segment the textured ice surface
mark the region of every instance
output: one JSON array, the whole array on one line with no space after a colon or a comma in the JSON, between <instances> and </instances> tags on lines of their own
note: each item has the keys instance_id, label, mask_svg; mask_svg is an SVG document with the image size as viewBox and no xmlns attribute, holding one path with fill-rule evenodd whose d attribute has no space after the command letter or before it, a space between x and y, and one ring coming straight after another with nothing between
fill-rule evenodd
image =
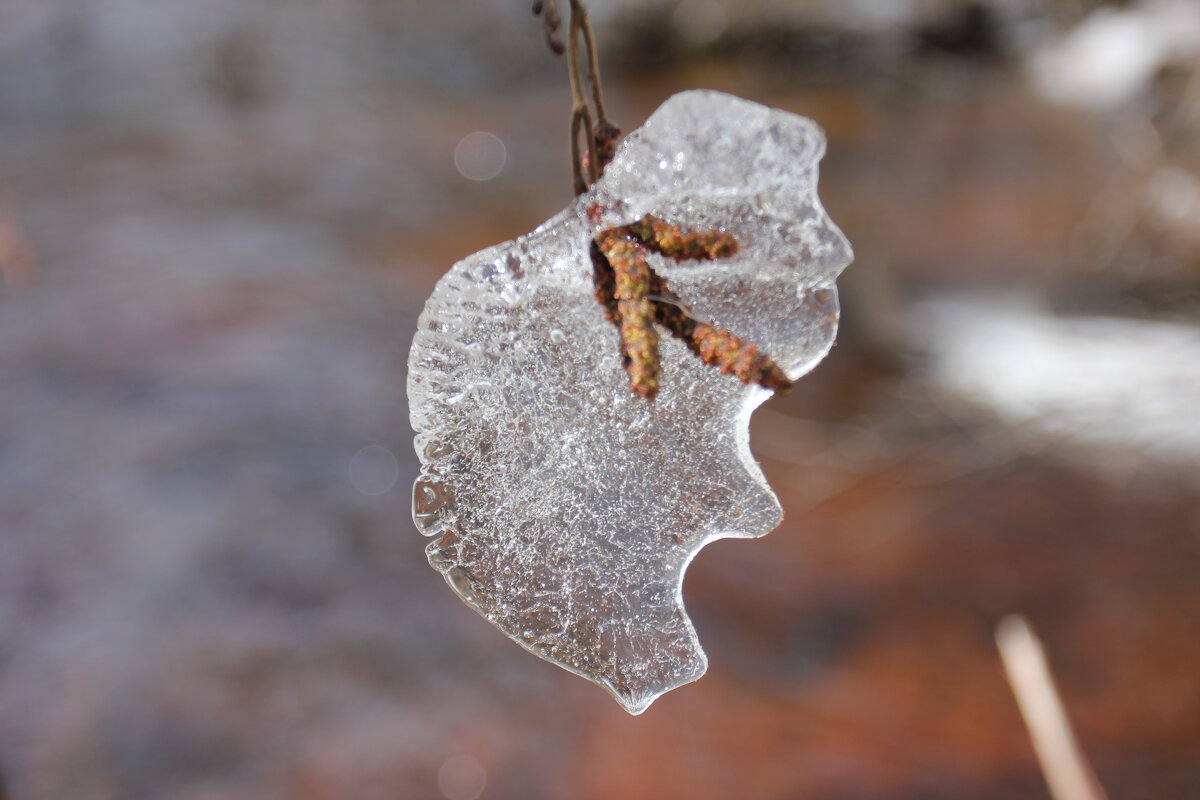
<instances>
[{"instance_id":1,"label":"textured ice surface","mask_svg":"<svg viewBox=\"0 0 1200 800\"><path fill-rule=\"evenodd\" d=\"M617 333L594 298L588 247L595 232L653 213L690 229L722 228L736 234L742 248L734 259L677 265L654 256L654 265L696 314L762 346L794 378L808 371L829 351L839 318L835 278L851 259L850 245L824 212L815 193L824 138L817 125L804 118L713 91L693 91L674 96L624 142L600 182L533 233L473 255L452 267L426 304L410 356L408 391L422 473L414 488L413 517L422 534L435 537L427 549L429 560L464 601L525 648L605 687L631 713L641 713L658 695L702 676L707 662L682 601L682 573L699 548L718 538L763 536L781 521L780 507L748 449L749 415L770 393L705 366L676 340L664 335L662 392L653 404L633 395L620 361Z\"/></svg>"}]
</instances>

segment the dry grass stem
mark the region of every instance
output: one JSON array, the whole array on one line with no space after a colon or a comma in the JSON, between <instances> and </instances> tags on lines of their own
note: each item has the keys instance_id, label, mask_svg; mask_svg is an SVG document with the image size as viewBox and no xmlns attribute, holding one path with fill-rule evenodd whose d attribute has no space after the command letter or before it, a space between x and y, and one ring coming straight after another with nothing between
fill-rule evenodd
<instances>
[{"instance_id":1,"label":"dry grass stem","mask_svg":"<svg viewBox=\"0 0 1200 800\"><path fill-rule=\"evenodd\" d=\"M1108 800L1106 795L1079 746L1054 683L1043 648L1027 620L1019 616L1008 616L997 625L996 640L1007 676L1028 729L1037 757L1054 800Z\"/></svg>"}]
</instances>

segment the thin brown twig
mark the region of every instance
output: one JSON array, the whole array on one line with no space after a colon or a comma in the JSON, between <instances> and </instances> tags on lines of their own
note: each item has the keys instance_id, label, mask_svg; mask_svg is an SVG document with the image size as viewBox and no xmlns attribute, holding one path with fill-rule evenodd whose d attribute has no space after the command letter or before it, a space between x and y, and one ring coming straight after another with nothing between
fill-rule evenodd
<instances>
[{"instance_id":1,"label":"thin brown twig","mask_svg":"<svg viewBox=\"0 0 1200 800\"><path fill-rule=\"evenodd\" d=\"M592 111L588 107L587 97L583 91L583 80L580 76L580 37L586 27L590 31L587 14L580 0L571 0L571 21L566 44L566 70L571 83L571 150L575 181L575 194L581 194L599 178L599 159L596 155L596 145L592 125ZM583 163L577 155L578 124L583 121L583 135L587 141L588 159Z\"/></svg>"},{"instance_id":2,"label":"thin brown twig","mask_svg":"<svg viewBox=\"0 0 1200 800\"><path fill-rule=\"evenodd\" d=\"M572 97L571 121L570 125L573 185L576 196L585 192L588 186L595 182L613 156L621 132L608 118L603 96L596 41L584 0L570 0L570 15L565 48L559 36L562 22L556 0L535 0L532 11L543 19L547 43L556 54L566 53L568 74ZM581 57L579 39L583 39L587 69L587 79L591 92L591 106L586 95L581 72ZM586 137L586 149L579 144L580 134ZM593 126L593 108L595 121Z\"/></svg>"},{"instance_id":3,"label":"thin brown twig","mask_svg":"<svg viewBox=\"0 0 1200 800\"><path fill-rule=\"evenodd\" d=\"M576 195L580 195L586 192L591 181L590 169L588 175L584 175L589 161L588 155L580 152L580 133L584 134L590 141L591 137L587 133L591 125L590 113L586 105L573 107L571 125L571 143L574 189Z\"/></svg>"},{"instance_id":4,"label":"thin brown twig","mask_svg":"<svg viewBox=\"0 0 1200 800\"><path fill-rule=\"evenodd\" d=\"M574 186L576 195L584 193L597 177L595 166L597 162L594 138L592 134L592 121L579 70L579 37L583 26L586 22L586 17L577 11L578 0L572 0L567 46L568 74L572 96L572 108L571 131ZM588 156L586 166L580 155L579 139L582 124L582 134L586 137Z\"/></svg>"},{"instance_id":5,"label":"thin brown twig","mask_svg":"<svg viewBox=\"0 0 1200 800\"><path fill-rule=\"evenodd\" d=\"M588 62L588 80L592 90L594 107L596 112L598 126L603 126L611 124L606 114L595 39L586 6L582 0L572 0L572 16L578 14L580 28L584 36L586 53Z\"/></svg>"}]
</instances>

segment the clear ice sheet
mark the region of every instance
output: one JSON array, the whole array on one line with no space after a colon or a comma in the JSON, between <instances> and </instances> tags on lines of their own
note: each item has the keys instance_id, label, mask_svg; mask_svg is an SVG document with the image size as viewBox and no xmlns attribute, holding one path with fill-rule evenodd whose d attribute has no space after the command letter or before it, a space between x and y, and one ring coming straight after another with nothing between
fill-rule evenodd
<instances>
[{"instance_id":1,"label":"clear ice sheet","mask_svg":"<svg viewBox=\"0 0 1200 800\"><path fill-rule=\"evenodd\" d=\"M588 244L598 231L654 214L690 229L722 228L735 234L742 247L733 259L679 265L652 255L653 264L696 315L756 342L795 378L813 368L833 345L839 315L835 278L853 257L848 242L824 211L815 193L825 138L817 126L805 118L714 91L692 91L673 96L624 141L601 180L562 212L525 237L479 252L455 265L437 286L424 309L409 358L408 395L422 473L414 488L413 517L422 534L434 537L426 551L431 564L464 601L523 647L604 687L631 713L642 713L660 694L701 677L708 663L681 598L684 569L702 546L719 538L764 536L781 521L781 508L749 450L748 417L770 394L706 367L671 336L662 334L663 389L653 404L633 395L619 358L617 333L594 298Z\"/></svg>"}]
</instances>

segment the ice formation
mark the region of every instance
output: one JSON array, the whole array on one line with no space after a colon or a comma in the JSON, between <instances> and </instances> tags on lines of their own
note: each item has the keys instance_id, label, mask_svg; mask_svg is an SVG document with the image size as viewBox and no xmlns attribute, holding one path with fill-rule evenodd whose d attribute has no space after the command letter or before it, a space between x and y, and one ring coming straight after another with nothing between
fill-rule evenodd
<instances>
[{"instance_id":1,"label":"ice formation","mask_svg":"<svg viewBox=\"0 0 1200 800\"><path fill-rule=\"evenodd\" d=\"M662 336L663 390L653 404L633 395L619 357L618 336L594 298L589 243L597 232L653 214L690 229L722 228L735 234L742 247L734 258L680 265L653 255L654 266L698 316L759 344L794 378L810 370L831 348L839 318L835 278L852 258L849 243L825 213L815 193L824 136L811 120L721 93L694 90L672 97L623 143L598 183L534 232L462 260L444 276L425 306L410 356L408 392L422 474L414 486L413 517L422 534L435 537L427 549L429 561L463 600L523 647L606 688L629 713L642 713L660 694L701 677L707 662L682 601L683 572L700 547L719 538L764 536L779 523L781 508L749 451L748 418L770 393L707 367L670 336Z\"/></svg>"}]
</instances>

